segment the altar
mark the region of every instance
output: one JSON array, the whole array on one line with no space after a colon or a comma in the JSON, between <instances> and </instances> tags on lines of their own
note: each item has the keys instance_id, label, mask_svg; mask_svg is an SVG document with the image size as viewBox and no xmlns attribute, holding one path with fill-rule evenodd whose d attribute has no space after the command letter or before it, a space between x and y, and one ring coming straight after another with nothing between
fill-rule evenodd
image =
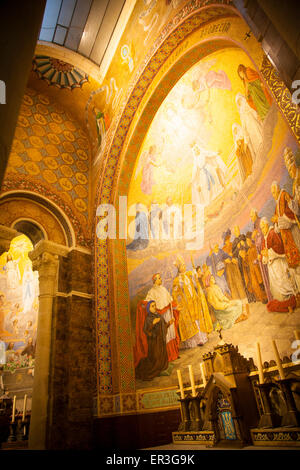
<instances>
[{"instance_id":1,"label":"altar","mask_svg":"<svg viewBox=\"0 0 300 470\"><path fill-rule=\"evenodd\" d=\"M252 445L257 446L300 447L300 393L300 363L291 361L287 358L281 360L274 340L273 343L275 360L262 363L259 344L257 344L257 366L252 358L246 359L240 354L236 345L224 343L222 339L217 346L210 352L202 356L203 361L200 365L202 373L202 380L195 384L193 368L189 366L190 384L183 384L180 370L177 371L179 384L179 389L178 393L181 406L181 422L177 431L172 433L173 443L185 445L202 444L208 447L230 445L236 448Z\"/></svg>"},{"instance_id":2,"label":"altar","mask_svg":"<svg viewBox=\"0 0 300 470\"><path fill-rule=\"evenodd\" d=\"M20 442L27 443L29 428L33 387L34 371L33 367L28 367L5 369L1 365L0 376L0 448L10 447L10 443L19 442L18 447L20 446Z\"/></svg>"}]
</instances>

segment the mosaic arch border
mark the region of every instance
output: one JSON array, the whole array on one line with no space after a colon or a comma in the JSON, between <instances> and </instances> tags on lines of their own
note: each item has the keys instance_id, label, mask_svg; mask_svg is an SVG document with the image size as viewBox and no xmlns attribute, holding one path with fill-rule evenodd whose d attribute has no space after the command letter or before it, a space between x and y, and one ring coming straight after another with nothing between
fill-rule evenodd
<instances>
[{"instance_id":1,"label":"mosaic arch border","mask_svg":"<svg viewBox=\"0 0 300 470\"><path fill-rule=\"evenodd\" d=\"M80 220L74 212L74 209L61 197L58 191L54 191L50 184L34 180L33 177L26 175L21 175L13 173L9 173L2 184L0 197L2 198L5 194L12 193L22 192L25 194L35 194L37 198L39 198L47 203L51 208L56 207L58 212L62 213L64 218L68 221L68 225L73 229L72 238L72 246L81 246L85 248L90 248L91 245L89 229L87 231L87 224L83 225L82 217Z\"/></svg>"},{"instance_id":2,"label":"mosaic arch border","mask_svg":"<svg viewBox=\"0 0 300 470\"><path fill-rule=\"evenodd\" d=\"M136 156L150 123L143 120L147 113L154 115L157 108L174 84L196 61L196 51L190 53L190 57L181 58L170 67L169 71L162 79L159 85L147 102L139 123L134 129L128 143L126 139L130 131L130 127L148 88L158 72L171 53L190 35L204 25L202 11L214 10L213 20L240 16L237 10L230 7L211 7L199 8L199 2L190 2L190 9L184 8L165 29L154 48L150 51L152 55L146 58L137 79L128 91L128 95L119 113L105 150L102 177L97 189L97 205L117 201L117 196L127 194ZM114 413L114 404L109 396L113 393L124 395L124 403L129 397L134 401L128 410L121 406L120 411L132 411L137 408L137 398L135 394L135 382L131 334L126 253L126 245L124 240L102 241L95 239L95 283L96 329L98 410L99 415ZM291 101L291 96L268 60L262 53L262 61L261 72L298 141L300 141L300 129L297 108ZM197 53L202 46L202 57L224 47L240 47L253 59L242 43L235 42L229 37L212 36L207 40L200 42L197 47ZM177 72L177 77L167 90L162 85L171 72ZM222 14L215 16L216 10L222 8ZM104 409L101 404L109 400ZM241 24L245 25L244 20L240 18ZM123 181L122 173L126 175Z\"/></svg>"},{"instance_id":3,"label":"mosaic arch border","mask_svg":"<svg viewBox=\"0 0 300 470\"><path fill-rule=\"evenodd\" d=\"M13 200L17 199L21 201L24 200L30 201L48 210L50 214L55 217L58 222L63 230L65 237L66 246L70 248L76 246L76 238L73 226L68 218L59 207L54 205L53 203L42 196L32 192L26 191L14 190L16 191L8 191L0 195L0 204Z\"/></svg>"}]
</instances>

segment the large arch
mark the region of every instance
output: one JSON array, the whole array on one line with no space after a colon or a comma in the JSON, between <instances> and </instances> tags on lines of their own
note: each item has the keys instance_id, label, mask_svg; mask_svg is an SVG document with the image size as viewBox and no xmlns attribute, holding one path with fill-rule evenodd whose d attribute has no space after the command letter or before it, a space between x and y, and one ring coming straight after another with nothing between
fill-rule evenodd
<instances>
[{"instance_id":1,"label":"large arch","mask_svg":"<svg viewBox=\"0 0 300 470\"><path fill-rule=\"evenodd\" d=\"M243 42L248 27L233 7L221 5L213 5L201 8L190 5L188 9L182 10L164 30L145 60L137 74L134 82L129 88L127 96L110 133L104 153L103 165L97 193L97 206L101 204L113 204L118 211L118 198L127 194L136 159L144 138L158 107L179 78L195 63L210 53L229 47L239 47L247 53L256 68L264 73L269 66L262 50L254 38L248 43ZM126 240L99 240L95 237L95 291L97 338L97 363L98 397L106 395L105 399L98 400L98 414L136 411L138 407L135 387L129 304L126 251ZM293 124L296 112L289 95L288 113L281 103L278 104L299 141L297 126ZM121 398L117 406L112 394L120 394ZM266 81L273 92L272 79ZM128 395L132 399L128 406ZM277 98L276 93L272 95Z\"/></svg>"},{"instance_id":2,"label":"large arch","mask_svg":"<svg viewBox=\"0 0 300 470\"><path fill-rule=\"evenodd\" d=\"M0 205L3 211L8 203L14 201L18 201L18 209L14 216L13 211L10 217L17 217L17 219L9 220L10 225L15 224L17 220L22 220L23 213L22 210L22 206L26 203L31 204L32 207L41 208L41 211L45 211L53 218L54 218L57 225L57 231L61 231L65 239L60 239L60 243L71 248L76 246L76 242L74 229L68 218L59 207L42 196L32 192L16 191L10 191L2 194L0 198ZM43 231L47 232L47 227L43 227ZM33 222L38 223L38 220Z\"/></svg>"}]
</instances>

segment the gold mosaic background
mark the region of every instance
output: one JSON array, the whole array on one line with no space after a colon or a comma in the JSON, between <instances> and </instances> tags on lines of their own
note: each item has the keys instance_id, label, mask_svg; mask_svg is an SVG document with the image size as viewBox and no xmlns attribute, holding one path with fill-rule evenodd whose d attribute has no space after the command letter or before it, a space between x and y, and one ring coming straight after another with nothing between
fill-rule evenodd
<instances>
[{"instance_id":1,"label":"gold mosaic background","mask_svg":"<svg viewBox=\"0 0 300 470\"><path fill-rule=\"evenodd\" d=\"M2 191L9 189L24 189L39 193L48 198L62 209L69 212L68 215L74 226L79 226L83 233L80 237L79 244L85 244L83 239L88 237L89 213L89 187L90 153L89 142L86 134L70 114L57 104L46 96L31 89L27 89L23 99Z\"/></svg>"}]
</instances>

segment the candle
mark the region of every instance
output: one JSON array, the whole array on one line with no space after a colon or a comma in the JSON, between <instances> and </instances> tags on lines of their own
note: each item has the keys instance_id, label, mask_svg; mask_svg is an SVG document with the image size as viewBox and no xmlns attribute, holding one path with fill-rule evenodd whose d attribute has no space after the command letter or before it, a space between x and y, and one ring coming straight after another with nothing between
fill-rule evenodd
<instances>
[{"instance_id":1,"label":"candle","mask_svg":"<svg viewBox=\"0 0 300 470\"><path fill-rule=\"evenodd\" d=\"M275 358L276 362L280 377L280 378L282 381L285 377L281 361L277 347L275 340L272 340L273 350L274 350Z\"/></svg>"},{"instance_id":2,"label":"candle","mask_svg":"<svg viewBox=\"0 0 300 470\"><path fill-rule=\"evenodd\" d=\"M26 413L27 397L27 394L24 395L23 410L23 415L22 419L24 422Z\"/></svg>"},{"instance_id":3,"label":"candle","mask_svg":"<svg viewBox=\"0 0 300 470\"><path fill-rule=\"evenodd\" d=\"M294 331L294 332L296 339L296 340L300 340L300 332L298 330Z\"/></svg>"},{"instance_id":4,"label":"candle","mask_svg":"<svg viewBox=\"0 0 300 470\"><path fill-rule=\"evenodd\" d=\"M192 365L190 365L188 366L190 379L192 391L192 395L193 397L196 396L196 391L195 387L194 376L193 372Z\"/></svg>"},{"instance_id":5,"label":"candle","mask_svg":"<svg viewBox=\"0 0 300 470\"><path fill-rule=\"evenodd\" d=\"M12 422L16 421L15 420L16 403L16 397L15 395L13 399L13 403L12 418Z\"/></svg>"},{"instance_id":6,"label":"candle","mask_svg":"<svg viewBox=\"0 0 300 470\"><path fill-rule=\"evenodd\" d=\"M203 362L201 363L200 364L200 368L202 376L203 382L204 387L205 387L207 383L205 375L205 371L204 364Z\"/></svg>"},{"instance_id":7,"label":"candle","mask_svg":"<svg viewBox=\"0 0 300 470\"><path fill-rule=\"evenodd\" d=\"M182 379L181 372L180 370L177 370L177 373L179 385L180 391L181 399L184 399L184 392Z\"/></svg>"},{"instance_id":8,"label":"candle","mask_svg":"<svg viewBox=\"0 0 300 470\"><path fill-rule=\"evenodd\" d=\"M257 362L259 377L259 383L262 384L264 383L264 378L262 362L260 346L260 345L257 341L256 345L257 355Z\"/></svg>"}]
</instances>

